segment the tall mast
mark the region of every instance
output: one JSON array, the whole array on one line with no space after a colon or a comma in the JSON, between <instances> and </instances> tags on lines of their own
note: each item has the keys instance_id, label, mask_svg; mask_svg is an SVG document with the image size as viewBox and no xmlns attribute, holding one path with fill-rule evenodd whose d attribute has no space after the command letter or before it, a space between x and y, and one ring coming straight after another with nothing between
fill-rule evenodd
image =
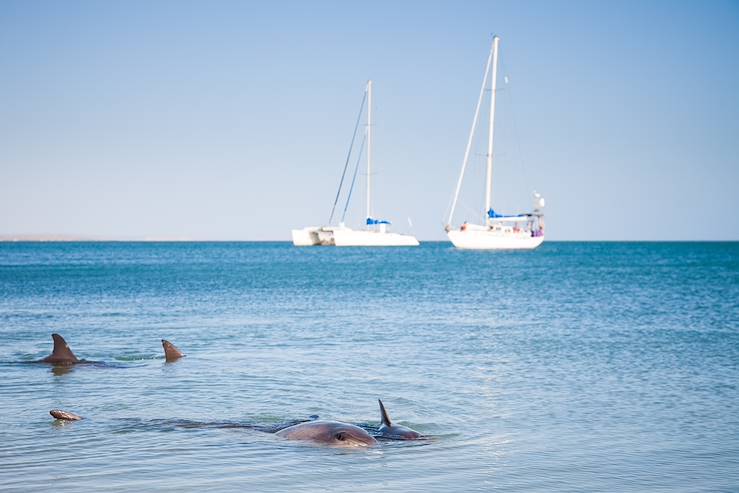
<instances>
[{"instance_id":1,"label":"tall mast","mask_svg":"<svg viewBox=\"0 0 739 493\"><path fill-rule=\"evenodd\" d=\"M488 211L492 208L491 199L492 183L493 161L493 148L494 126L495 102L496 96L498 57L498 50L500 38L494 35L493 42L493 67L491 89L491 98L489 120L489 131L488 140L487 163L486 187L485 208L485 212L486 224L490 222Z\"/></svg>"},{"instance_id":2,"label":"tall mast","mask_svg":"<svg viewBox=\"0 0 739 493\"><path fill-rule=\"evenodd\" d=\"M371 159L372 155L371 151L372 147L371 133L372 129L372 80L367 81L367 95L368 99L367 106L368 111L367 128L367 189L366 198L367 218L372 218L371 209Z\"/></svg>"}]
</instances>

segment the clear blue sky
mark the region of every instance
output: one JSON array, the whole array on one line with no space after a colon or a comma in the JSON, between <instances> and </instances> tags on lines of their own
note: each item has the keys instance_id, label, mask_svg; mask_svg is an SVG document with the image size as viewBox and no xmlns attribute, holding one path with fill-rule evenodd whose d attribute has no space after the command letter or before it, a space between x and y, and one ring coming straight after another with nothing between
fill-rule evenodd
<instances>
[{"instance_id":1,"label":"clear blue sky","mask_svg":"<svg viewBox=\"0 0 739 493\"><path fill-rule=\"evenodd\" d=\"M197 2L1 2L0 11L0 234L51 233L114 236L184 236L196 239L289 239L289 229L327 221L365 81L375 80L374 204L378 214L422 239L444 239L442 226L461 162L492 32L501 36L501 73L510 79L500 92L496 137L494 208L506 212L527 206L533 188L546 196L548 239L600 239L739 239L739 3L733 2ZM483 141L479 141L457 219L475 219L482 206ZM352 224L362 221L364 199L362 180L350 211Z\"/></svg>"}]
</instances>

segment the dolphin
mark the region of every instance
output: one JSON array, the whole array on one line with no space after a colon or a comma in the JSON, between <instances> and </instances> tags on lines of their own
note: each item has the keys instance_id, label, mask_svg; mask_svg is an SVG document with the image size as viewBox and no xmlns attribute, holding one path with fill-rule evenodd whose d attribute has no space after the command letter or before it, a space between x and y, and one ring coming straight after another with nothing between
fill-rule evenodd
<instances>
[{"instance_id":1,"label":"dolphin","mask_svg":"<svg viewBox=\"0 0 739 493\"><path fill-rule=\"evenodd\" d=\"M357 426L346 423L334 421L309 421L311 422L300 423L278 431L275 435L291 440L297 440L308 441L330 446L346 448L353 447L371 447L378 444L377 440L363 429Z\"/></svg>"},{"instance_id":2,"label":"dolphin","mask_svg":"<svg viewBox=\"0 0 739 493\"><path fill-rule=\"evenodd\" d=\"M371 447L378 444L377 440L362 428L351 424L334 421L323 421L315 420L316 416L311 416L309 421L292 422L289 426L274 432L278 436L291 440L307 441L329 446L346 448L357 447ZM180 425L187 428L213 427L218 428L248 428L268 432L273 432L268 428L252 425L241 425L237 423L226 422L220 423L204 423L185 421L180 421ZM56 419L63 421L77 421L83 418L77 414L59 409L53 409L48 413Z\"/></svg>"},{"instance_id":3,"label":"dolphin","mask_svg":"<svg viewBox=\"0 0 739 493\"><path fill-rule=\"evenodd\" d=\"M164 350L165 358L165 362L174 362L180 358L185 356L179 349L170 342L166 340L162 339L162 345Z\"/></svg>"},{"instance_id":4,"label":"dolphin","mask_svg":"<svg viewBox=\"0 0 739 493\"><path fill-rule=\"evenodd\" d=\"M41 360L42 363L49 363L55 365L71 365L85 361L80 360L75 356L62 336L53 332L52 337L54 345L52 353L47 357Z\"/></svg>"},{"instance_id":5,"label":"dolphin","mask_svg":"<svg viewBox=\"0 0 739 493\"><path fill-rule=\"evenodd\" d=\"M378 430L381 437L386 438L402 440L413 440L422 438L421 434L410 428L401 425L393 424L381 400L379 398L378 400L381 416L381 425Z\"/></svg>"},{"instance_id":6,"label":"dolphin","mask_svg":"<svg viewBox=\"0 0 739 493\"><path fill-rule=\"evenodd\" d=\"M73 413L66 411L58 409L53 409L49 412L52 417L58 420L67 421L77 421L83 419L82 417Z\"/></svg>"},{"instance_id":7,"label":"dolphin","mask_svg":"<svg viewBox=\"0 0 739 493\"><path fill-rule=\"evenodd\" d=\"M291 423L287 426L283 425L275 431L275 427L266 427L254 425L245 425L231 422L213 423L183 422L182 426L187 427L248 428L275 434L289 440L306 441L334 447L349 448L372 447L378 445L378 441L364 429L358 426L343 422L319 420L317 416L311 416L309 421L300 421ZM393 424L381 400L378 398L381 414L381 424L375 435L382 439L409 440L425 439L422 434L405 426ZM75 421L83 418L71 412L54 409L49 412L55 419L67 421Z\"/></svg>"}]
</instances>

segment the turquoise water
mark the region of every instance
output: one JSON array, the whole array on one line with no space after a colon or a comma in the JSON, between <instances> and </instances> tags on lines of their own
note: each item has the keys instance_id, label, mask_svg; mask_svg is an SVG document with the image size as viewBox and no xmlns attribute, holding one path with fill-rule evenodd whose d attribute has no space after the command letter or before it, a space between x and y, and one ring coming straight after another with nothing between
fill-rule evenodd
<instances>
[{"instance_id":1,"label":"turquoise water","mask_svg":"<svg viewBox=\"0 0 739 493\"><path fill-rule=\"evenodd\" d=\"M296 248L284 243L24 243L0 245L0 490L76 491L187 490L318 491L739 491L739 243L547 243L534 253L459 252L443 242L407 249ZM387 442L370 451L349 451L297 444L255 429L192 425L222 422L268 426L317 414L322 418L372 424L379 422L376 398L382 398L394 420L433 437L426 442ZM107 362L106 366L78 366L64 374L45 365L21 364L50 354L52 332L61 332L79 358ZM160 338L170 339L188 356L172 365L163 362ZM47 413L55 407L85 415L85 420L60 426Z\"/></svg>"}]
</instances>

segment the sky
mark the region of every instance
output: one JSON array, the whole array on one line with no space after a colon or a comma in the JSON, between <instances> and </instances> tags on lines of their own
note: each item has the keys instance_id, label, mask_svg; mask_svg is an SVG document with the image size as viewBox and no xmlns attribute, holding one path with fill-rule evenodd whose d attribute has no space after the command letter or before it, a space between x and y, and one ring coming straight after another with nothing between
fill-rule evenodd
<instances>
[{"instance_id":1,"label":"sky","mask_svg":"<svg viewBox=\"0 0 739 493\"><path fill-rule=\"evenodd\" d=\"M391 220L396 231L416 234L420 240L444 240L443 227L456 183L493 33L501 37L496 120L493 207L503 213L525 210L535 189L545 197L548 240L739 240L739 1L655 1L613 2L566 1L369 2L135 2L0 1L0 235L55 234L106 237L186 238L200 240L290 240L290 228L327 224L366 81L373 79L373 209L377 216ZM483 214L486 119L484 112L454 222L479 221ZM364 221L364 174L360 172L346 222L357 227Z\"/></svg>"}]
</instances>

